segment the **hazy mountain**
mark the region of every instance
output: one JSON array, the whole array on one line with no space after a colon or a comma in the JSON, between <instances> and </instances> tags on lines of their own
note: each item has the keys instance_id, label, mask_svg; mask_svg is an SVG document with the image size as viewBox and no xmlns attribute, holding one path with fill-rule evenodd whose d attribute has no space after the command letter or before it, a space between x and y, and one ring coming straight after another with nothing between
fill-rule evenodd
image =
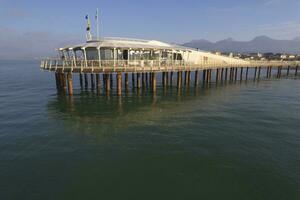
<instances>
[{"instance_id":1,"label":"hazy mountain","mask_svg":"<svg viewBox=\"0 0 300 200\"><path fill-rule=\"evenodd\" d=\"M281 40L273 39L269 37L265 36L259 36L250 41L235 41L234 39L230 38L216 42L211 42L207 40L194 40L190 42L183 44L185 46L194 48L198 48L202 50L212 51L233 52L239 52L243 53L252 52L259 52L264 53L268 52L279 53L300 53L300 36L292 40Z\"/></svg>"}]
</instances>

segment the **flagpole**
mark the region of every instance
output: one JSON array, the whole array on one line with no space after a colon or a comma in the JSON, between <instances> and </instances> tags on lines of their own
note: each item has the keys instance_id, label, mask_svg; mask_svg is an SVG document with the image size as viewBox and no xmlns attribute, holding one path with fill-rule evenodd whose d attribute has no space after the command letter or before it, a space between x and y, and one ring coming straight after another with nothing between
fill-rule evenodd
<instances>
[{"instance_id":1,"label":"flagpole","mask_svg":"<svg viewBox=\"0 0 300 200\"><path fill-rule=\"evenodd\" d=\"M98 21L99 18L98 9L97 7L96 14L96 21L97 25L96 23L97 27L97 38L99 41L99 19Z\"/></svg>"}]
</instances>

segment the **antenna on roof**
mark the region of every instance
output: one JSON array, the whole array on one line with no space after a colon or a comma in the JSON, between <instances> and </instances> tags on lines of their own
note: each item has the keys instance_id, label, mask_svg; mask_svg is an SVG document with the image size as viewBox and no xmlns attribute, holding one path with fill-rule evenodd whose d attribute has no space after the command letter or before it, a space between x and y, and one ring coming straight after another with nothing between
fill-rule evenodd
<instances>
[{"instance_id":1,"label":"antenna on roof","mask_svg":"<svg viewBox=\"0 0 300 200\"><path fill-rule=\"evenodd\" d=\"M89 15L86 15L85 17L87 21L86 36L87 41L92 40L91 27L90 18L89 20Z\"/></svg>"},{"instance_id":2,"label":"antenna on roof","mask_svg":"<svg viewBox=\"0 0 300 200\"><path fill-rule=\"evenodd\" d=\"M97 7L96 11L95 20L96 20L97 34L97 40L99 40L99 12Z\"/></svg>"}]
</instances>

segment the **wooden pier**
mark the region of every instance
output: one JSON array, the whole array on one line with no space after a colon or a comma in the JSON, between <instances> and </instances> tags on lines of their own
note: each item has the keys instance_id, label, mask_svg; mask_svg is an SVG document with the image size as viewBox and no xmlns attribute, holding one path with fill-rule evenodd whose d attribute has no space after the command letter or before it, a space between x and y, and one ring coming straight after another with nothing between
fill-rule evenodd
<instances>
[{"instance_id":1,"label":"wooden pier","mask_svg":"<svg viewBox=\"0 0 300 200\"><path fill-rule=\"evenodd\" d=\"M78 75L81 88L90 88L99 92L103 90L109 95L114 85L116 85L116 91L117 95L122 95L123 90L128 91L130 87L129 76L131 76L131 80L132 88L138 90L147 88L155 94L157 87L157 76L161 73L161 81L162 85L165 89L171 86L176 86L178 90L191 87L192 84L195 87L209 85L213 80L216 84L229 82L234 84L238 81L246 81L251 80L258 81L263 77L269 79L273 77L280 78L283 76L297 76L300 62L266 61L251 61L249 64L241 65L206 63L195 65L180 61L176 61L167 64L162 62L138 61L131 62L121 61L105 61L101 62L97 61L60 60L51 59L46 59L41 61L41 68L55 73L56 87L58 91L63 94L73 95L73 80L76 73ZM195 83L191 84L192 80Z\"/></svg>"}]
</instances>

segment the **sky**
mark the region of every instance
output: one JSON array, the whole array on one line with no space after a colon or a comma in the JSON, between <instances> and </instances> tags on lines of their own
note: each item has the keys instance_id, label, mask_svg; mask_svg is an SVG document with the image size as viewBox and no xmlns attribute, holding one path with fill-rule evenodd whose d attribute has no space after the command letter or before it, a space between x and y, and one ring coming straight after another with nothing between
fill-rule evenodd
<instances>
[{"instance_id":1,"label":"sky","mask_svg":"<svg viewBox=\"0 0 300 200\"><path fill-rule=\"evenodd\" d=\"M182 43L197 39L206 39L212 41L218 41L229 37L241 41L250 40L257 36L264 35L277 39L292 39L300 36L300 0L294 0L213 0L146 0L88 0L80 1L46 0L0 0L0 59L9 59L13 57L26 58L46 56L56 48L66 44L71 44L85 41L85 32L86 24L85 15L89 14L92 20L92 30L95 36L96 30L94 17L97 7L100 12L100 36L106 36L127 37L160 40L173 43Z\"/></svg>"}]
</instances>

